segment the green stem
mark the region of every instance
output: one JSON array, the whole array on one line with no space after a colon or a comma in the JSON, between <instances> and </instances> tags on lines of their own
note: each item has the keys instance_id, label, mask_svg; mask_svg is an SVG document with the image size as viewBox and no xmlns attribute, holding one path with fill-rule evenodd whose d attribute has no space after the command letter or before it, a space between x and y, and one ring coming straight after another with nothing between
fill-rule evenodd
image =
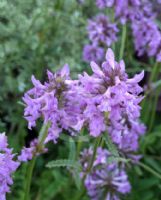
<instances>
[{"instance_id":1,"label":"green stem","mask_svg":"<svg viewBox=\"0 0 161 200\"><path fill-rule=\"evenodd\" d=\"M154 66L149 80L149 84L151 84L155 79L158 72L158 67L159 69L158 62L156 62Z\"/></svg>"},{"instance_id":2,"label":"green stem","mask_svg":"<svg viewBox=\"0 0 161 200\"><path fill-rule=\"evenodd\" d=\"M97 152L97 148L98 148L101 142L102 138L100 137L95 140L95 141L93 153L92 157L89 164L89 167L88 167L86 175L90 172L93 166L93 162L94 163Z\"/></svg>"},{"instance_id":3,"label":"green stem","mask_svg":"<svg viewBox=\"0 0 161 200\"><path fill-rule=\"evenodd\" d=\"M140 166L155 176L160 179L161 179L161 174L160 174L148 166L140 162L138 162L139 167Z\"/></svg>"},{"instance_id":4,"label":"green stem","mask_svg":"<svg viewBox=\"0 0 161 200\"><path fill-rule=\"evenodd\" d=\"M148 123L149 119L151 121L151 115L148 115L144 113L150 113L151 109L154 109L154 106L157 104L158 96L156 97L155 98L153 102L153 97L151 96L148 95L149 91L146 91L145 96L147 97L149 96L149 98L148 98L147 99L149 103L148 109L146 106L145 101L146 101L145 98L142 104L142 107L144 119L145 123ZM152 82L155 81L156 81L158 73L159 73L159 67L157 62L156 62L152 70L149 80L148 84L149 88L151 88ZM156 113L152 114L153 119L154 118L153 115L156 115L154 114Z\"/></svg>"},{"instance_id":5,"label":"green stem","mask_svg":"<svg viewBox=\"0 0 161 200\"><path fill-rule=\"evenodd\" d=\"M155 118L156 114L156 110L158 101L158 99L160 92L160 88L159 88L156 93L155 96L152 108L152 113L150 117L150 122L149 129L148 133L151 131L154 124L153 125Z\"/></svg>"},{"instance_id":6,"label":"green stem","mask_svg":"<svg viewBox=\"0 0 161 200\"><path fill-rule=\"evenodd\" d=\"M82 185L84 185L84 180L85 182L86 177L91 170L93 166L93 162L94 163L97 152L97 148L98 148L101 142L102 138L100 137L96 139L95 142L93 151L93 155L92 156L88 167L87 170L82 179ZM86 191L85 187L82 188L84 189L82 189L80 194L77 196L76 196L75 200L79 200L83 198L82 197L85 195Z\"/></svg>"},{"instance_id":7,"label":"green stem","mask_svg":"<svg viewBox=\"0 0 161 200\"><path fill-rule=\"evenodd\" d=\"M126 40L126 31L127 33L126 27L126 23L124 26L123 24L122 33L121 40L121 44L119 57L120 61L123 57L124 55L125 44Z\"/></svg>"},{"instance_id":8,"label":"green stem","mask_svg":"<svg viewBox=\"0 0 161 200\"><path fill-rule=\"evenodd\" d=\"M49 122L45 124L44 124L41 129L40 132L38 139L38 151L42 149L44 146L44 142L47 136L49 127L50 127L50 122Z\"/></svg>"},{"instance_id":9,"label":"green stem","mask_svg":"<svg viewBox=\"0 0 161 200\"><path fill-rule=\"evenodd\" d=\"M82 141L78 141L77 149L76 156L77 158L79 156L82 146ZM80 136L83 136L84 130L83 128L80 133Z\"/></svg>"},{"instance_id":10,"label":"green stem","mask_svg":"<svg viewBox=\"0 0 161 200\"><path fill-rule=\"evenodd\" d=\"M30 162L28 166L26 180L25 192L25 196L24 200L30 200L30 189L32 177L33 171L35 165L36 159L36 157L34 157Z\"/></svg>"},{"instance_id":11,"label":"green stem","mask_svg":"<svg viewBox=\"0 0 161 200\"><path fill-rule=\"evenodd\" d=\"M27 170L27 174L25 188L25 193L24 200L30 200L30 191L31 183L32 179L33 171L36 161L36 156L34 155L32 160L29 163ZM41 129L38 139L38 142L37 149L35 153L35 154L39 152L41 152L41 150L42 150L44 146L44 142L46 138L48 131L49 126L50 128L50 124L49 122L45 124L44 124Z\"/></svg>"},{"instance_id":12,"label":"green stem","mask_svg":"<svg viewBox=\"0 0 161 200\"><path fill-rule=\"evenodd\" d=\"M111 14L111 20L113 24L115 21L115 12L113 8ZM116 47L115 42L113 42L112 47L112 48L115 53L115 45ZM107 13L107 15L108 15L108 14Z\"/></svg>"}]
</instances>

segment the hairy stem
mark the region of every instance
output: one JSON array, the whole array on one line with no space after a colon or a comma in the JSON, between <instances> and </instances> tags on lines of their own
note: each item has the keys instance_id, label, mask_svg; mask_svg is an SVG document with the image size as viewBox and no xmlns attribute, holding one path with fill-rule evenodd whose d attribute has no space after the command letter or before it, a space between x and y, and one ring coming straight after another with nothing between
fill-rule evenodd
<instances>
[{"instance_id":1,"label":"hairy stem","mask_svg":"<svg viewBox=\"0 0 161 200\"><path fill-rule=\"evenodd\" d=\"M24 200L30 200L30 187L32 178L33 170L35 165L36 159L36 157L34 157L30 162L27 169L26 180L25 192L25 196Z\"/></svg>"},{"instance_id":2,"label":"hairy stem","mask_svg":"<svg viewBox=\"0 0 161 200\"><path fill-rule=\"evenodd\" d=\"M94 163L97 152L97 148L98 148L101 142L102 138L103 137L99 137L96 139L95 140L93 152L93 154L90 160L89 166L88 166L87 170L82 179L82 185L84 185L84 180L85 182L86 177L90 172L93 166L93 162ZM84 189L82 189L80 194L76 196L75 200L81 200L84 195L85 195L86 191L85 187L82 188Z\"/></svg>"},{"instance_id":3,"label":"hairy stem","mask_svg":"<svg viewBox=\"0 0 161 200\"><path fill-rule=\"evenodd\" d=\"M150 123L149 127L149 131L148 131L149 133L152 129L154 124L154 122L156 115L156 110L159 96L160 92L160 87L158 91L157 89L154 100L152 107L152 114L150 116L150 120L149 125Z\"/></svg>"},{"instance_id":4,"label":"hairy stem","mask_svg":"<svg viewBox=\"0 0 161 200\"><path fill-rule=\"evenodd\" d=\"M148 95L149 91L147 90L145 93L145 97L149 98L147 99L149 103L149 105L147 109L145 102L146 102L146 100L145 98L142 104L142 107L143 111L144 121L147 123L152 120L155 119L155 113L152 114L153 115L148 115L145 113L150 113L151 109L152 111L152 112L156 112L153 110L152 109L156 109L155 107L157 103L158 99L159 96L157 94L154 100L153 97L153 96ZM156 62L151 72L148 84L148 86L151 90L152 83L155 81L156 81L159 71L159 67L157 62ZM150 128L151 130L151 127Z\"/></svg>"},{"instance_id":5,"label":"hairy stem","mask_svg":"<svg viewBox=\"0 0 161 200\"><path fill-rule=\"evenodd\" d=\"M26 182L25 187L25 195L24 200L28 200L32 199L30 197L30 190L32 178L34 168L36 161L36 156L33 156L33 159L29 162L27 170ZM40 132L38 140L38 144L36 153L41 152L41 151L44 147L44 142L46 138L48 131L49 126L50 128L50 123L45 123L42 127Z\"/></svg>"},{"instance_id":6,"label":"hairy stem","mask_svg":"<svg viewBox=\"0 0 161 200\"><path fill-rule=\"evenodd\" d=\"M121 40L121 44L119 57L120 61L123 57L124 55L125 44L126 40L126 31L127 33L126 27L126 23L124 26L123 24L122 33Z\"/></svg>"}]
</instances>

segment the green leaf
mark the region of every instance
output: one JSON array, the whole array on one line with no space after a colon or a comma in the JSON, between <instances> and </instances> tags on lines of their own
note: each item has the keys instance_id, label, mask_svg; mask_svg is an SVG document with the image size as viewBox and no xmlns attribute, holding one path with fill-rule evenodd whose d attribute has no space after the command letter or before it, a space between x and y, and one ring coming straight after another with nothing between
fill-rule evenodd
<instances>
[{"instance_id":1,"label":"green leaf","mask_svg":"<svg viewBox=\"0 0 161 200\"><path fill-rule=\"evenodd\" d=\"M78 189L79 190L80 190L82 182L81 181L80 175L79 171L75 170L73 172L73 176L76 186Z\"/></svg>"},{"instance_id":2,"label":"green leaf","mask_svg":"<svg viewBox=\"0 0 161 200\"><path fill-rule=\"evenodd\" d=\"M89 142L90 138L89 140L89 136L76 136L72 137L72 138L75 142ZM71 136L70 137L67 135L66 135L62 133L60 136L60 139L64 141L69 142L69 138L70 138L71 138Z\"/></svg>"},{"instance_id":3,"label":"green leaf","mask_svg":"<svg viewBox=\"0 0 161 200\"><path fill-rule=\"evenodd\" d=\"M78 170L81 170L81 166L78 162L71 160L63 159L59 159L61 160L55 160L50 162L45 166L49 168L60 167L70 167L74 168Z\"/></svg>"},{"instance_id":4,"label":"green leaf","mask_svg":"<svg viewBox=\"0 0 161 200\"><path fill-rule=\"evenodd\" d=\"M122 162L126 163L130 161L130 159L128 159L120 157L119 157L112 156L108 158L108 162L109 164L115 162Z\"/></svg>"}]
</instances>

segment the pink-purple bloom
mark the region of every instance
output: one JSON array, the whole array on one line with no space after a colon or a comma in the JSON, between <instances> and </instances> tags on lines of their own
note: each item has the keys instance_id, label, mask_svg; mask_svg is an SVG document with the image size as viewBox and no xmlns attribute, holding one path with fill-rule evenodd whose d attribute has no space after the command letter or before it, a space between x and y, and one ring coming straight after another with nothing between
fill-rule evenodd
<instances>
[{"instance_id":1,"label":"pink-purple bloom","mask_svg":"<svg viewBox=\"0 0 161 200\"><path fill-rule=\"evenodd\" d=\"M90 19L88 22L88 26L87 27L89 39L91 43L84 46L83 53L83 60L89 63L90 61L94 61L98 63L100 63L103 59L105 54L104 53L104 48L106 48L110 46L115 42L117 41L117 34L119 30L118 29L116 24L115 23L111 23L109 19L106 15L102 14L98 14L94 19Z\"/></svg>"},{"instance_id":2,"label":"pink-purple bloom","mask_svg":"<svg viewBox=\"0 0 161 200\"><path fill-rule=\"evenodd\" d=\"M104 132L109 132L113 142L117 144L119 148L123 150L128 152L133 150L137 150L138 146L138 142L139 136L145 132L145 128L143 124L141 124L139 120L140 114L140 108L139 104L142 99L142 96L139 96L143 89L138 84L142 79L144 75L143 72L134 76L133 78L129 78L125 70L125 65L122 59L119 63L115 61L114 54L112 50L108 49L106 56L106 61L102 63L100 68L95 62L91 62L91 66L93 73L92 75L84 74L79 76L80 84L82 95L86 101L86 105L84 109L84 114L85 124L88 124L90 134L95 137L99 136Z\"/></svg>"},{"instance_id":3,"label":"pink-purple bloom","mask_svg":"<svg viewBox=\"0 0 161 200\"><path fill-rule=\"evenodd\" d=\"M0 134L0 200L6 200L6 193L10 192L10 186L13 184L12 175L15 172L19 165L19 162L13 160L15 155L12 152L12 148L11 150L8 146L7 137L6 138L5 133L1 133L3 134Z\"/></svg>"},{"instance_id":4,"label":"pink-purple bloom","mask_svg":"<svg viewBox=\"0 0 161 200\"><path fill-rule=\"evenodd\" d=\"M87 175L85 179L85 186L87 190L87 192L91 200L100 200L104 199L109 200L120 200L120 197L119 199L120 194L124 195L130 192L131 188L131 186L128 180L128 177L123 166L119 165L115 162L109 163L108 161L110 157L110 153L106 150L99 147L97 150L96 158L94 162L93 166L91 170ZM83 169L81 176L86 172L88 166L91 159L92 153L93 155L93 151L90 147L90 149L85 149L81 154L80 162L81 162Z\"/></svg>"},{"instance_id":5,"label":"pink-purple bloom","mask_svg":"<svg viewBox=\"0 0 161 200\"><path fill-rule=\"evenodd\" d=\"M160 62L161 62L161 33L157 25L154 21L154 19L144 18L141 20L137 20L133 21L132 26L132 28L134 39L135 48L138 53L139 56L146 54L149 56L156 56L157 61Z\"/></svg>"},{"instance_id":6,"label":"pink-purple bloom","mask_svg":"<svg viewBox=\"0 0 161 200\"><path fill-rule=\"evenodd\" d=\"M97 137L103 133L108 131L112 140L122 151L127 153L137 150L139 137L145 132L145 126L139 121L140 113L140 108L139 104L143 98L140 94L142 90L138 83L142 80L144 73L137 74L133 78L129 78L125 70L125 65L123 61L117 62L115 61L114 54L111 49L108 49L106 56L106 61L104 61L100 68L96 63L92 61L91 66L93 73L91 76L86 73L79 75L79 80L71 80L69 76L69 70L67 66L54 74L48 71L48 82L42 84L33 77L32 79L34 86L34 88L28 91L25 95L23 100L26 104L25 113L25 117L29 123L29 128L35 127L37 118L41 118L45 123L50 122L51 124L46 141L54 140L54 143L63 129L67 130L74 135L76 131L80 131L83 126L88 127L90 135Z\"/></svg>"},{"instance_id":7,"label":"pink-purple bloom","mask_svg":"<svg viewBox=\"0 0 161 200\"><path fill-rule=\"evenodd\" d=\"M33 142L32 140L29 147L23 147L19 156L18 155L18 160L21 162L28 162L26 161L32 160L32 158L41 154L47 152L47 148L39 149L38 139L34 139Z\"/></svg>"},{"instance_id":8,"label":"pink-purple bloom","mask_svg":"<svg viewBox=\"0 0 161 200\"><path fill-rule=\"evenodd\" d=\"M58 71L54 74L47 70L48 81L43 84L38 80L37 81L33 75L32 78L32 83L35 86L24 95L23 100L25 102L26 106L24 114L28 122L29 129L36 126L36 120L40 118L46 123L50 121L51 125L48 131L48 135L46 139L46 142L51 140L55 142L59 136L63 129L65 129L72 132L72 128L77 125L79 116L76 112L79 112L79 108L77 102L74 102L77 100L67 84L68 80L70 83L70 75L69 68L66 64L62 69Z\"/></svg>"},{"instance_id":9,"label":"pink-purple bloom","mask_svg":"<svg viewBox=\"0 0 161 200\"><path fill-rule=\"evenodd\" d=\"M134 40L135 49L140 57L146 53L149 57L154 56L158 62L161 62L161 33L159 28L155 20L157 15L154 11L152 2L148 0L96 0L96 4L100 9L107 8L113 8L114 12L115 19L116 23L118 20L123 24L127 22L128 20L132 25L132 29ZM95 41L93 36L93 41Z\"/></svg>"}]
</instances>

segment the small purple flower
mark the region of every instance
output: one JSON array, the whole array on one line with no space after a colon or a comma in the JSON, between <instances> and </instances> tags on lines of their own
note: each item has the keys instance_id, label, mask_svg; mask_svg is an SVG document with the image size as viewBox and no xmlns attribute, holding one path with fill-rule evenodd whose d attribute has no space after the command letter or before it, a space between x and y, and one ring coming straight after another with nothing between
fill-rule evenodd
<instances>
[{"instance_id":1,"label":"small purple flower","mask_svg":"<svg viewBox=\"0 0 161 200\"><path fill-rule=\"evenodd\" d=\"M13 159L15 155L12 153L12 149L8 148L7 138L3 132L1 135L0 133L0 199L2 200L6 200L6 193L10 192L10 185L14 184L13 183L12 177L12 173L15 172L19 165L19 162L14 161Z\"/></svg>"},{"instance_id":2,"label":"small purple flower","mask_svg":"<svg viewBox=\"0 0 161 200\"><path fill-rule=\"evenodd\" d=\"M30 144L30 147L23 147L21 151L21 153L18 157L18 160L21 162L26 162L30 160L33 160L31 159L35 156L37 156L43 153L47 152L47 148L39 149L37 148L39 148L38 143L38 139L34 139Z\"/></svg>"},{"instance_id":3,"label":"small purple flower","mask_svg":"<svg viewBox=\"0 0 161 200\"><path fill-rule=\"evenodd\" d=\"M100 200L104 199L111 200L119 200L119 194L126 194L130 192L131 188L131 186L128 180L128 177L123 167L114 162L109 164L108 159L110 158L110 154L107 150L100 148L98 148L95 161L94 162L93 167L89 173L86 177L85 182L85 187L87 188L88 196L89 194L91 200ZM91 149L86 149L81 153L81 157L80 161L82 165L84 174L86 171L92 156L92 149L90 148Z\"/></svg>"},{"instance_id":4,"label":"small purple flower","mask_svg":"<svg viewBox=\"0 0 161 200\"><path fill-rule=\"evenodd\" d=\"M83 51L83 60L87 62L90 62L92 60L98 63L103 60L104 56L104 49L101 47L96 46L98 45L95 45L91 44L93 45L87 44L89 45L85 45Z\"/></svg>"},{"instance_id":5,"label":"small purple flower","mask_svg":"<svg viewBox=\"0 0 161 200\"><path fill-rule=\"evenodd\" d=\"M108 47L112 45L112 43L117 41L117 37L116 35L118 31L116 24L110 22L107 16L103 14L100 14L99 16L98 14L94 20L89 20L88 26L87 29L88 30L89 38L92 42L92 43L100 45L106 45Z\"/></svg>"}]
</instances>

